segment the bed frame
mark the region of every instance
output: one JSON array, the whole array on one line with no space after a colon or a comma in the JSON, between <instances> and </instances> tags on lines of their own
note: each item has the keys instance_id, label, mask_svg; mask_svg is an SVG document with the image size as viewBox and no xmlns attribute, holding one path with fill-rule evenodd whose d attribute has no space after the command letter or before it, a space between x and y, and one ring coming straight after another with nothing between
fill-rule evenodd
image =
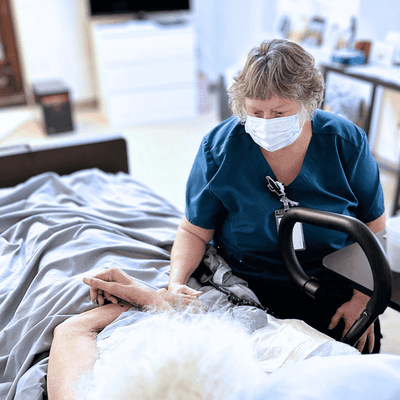
<instances>
[{"instance_id":1,"label":"bed frame","mask_svg":"<svg viewBox=\"0 0 400 400\"><path fill-rule=\"evenodd\" d=\"M106 172L114 173L121 172L129 173L127 150L127 144L125 139L119 134L113 134L111 135L93 138L76 138L54 143L49 143L39 146L21 145L0 147L0 188L8 187L12 187L23 182L32 177L42 173L51 171L61 175L66 175L83 169L98 168Z\"/></svg>"}]
</instances>

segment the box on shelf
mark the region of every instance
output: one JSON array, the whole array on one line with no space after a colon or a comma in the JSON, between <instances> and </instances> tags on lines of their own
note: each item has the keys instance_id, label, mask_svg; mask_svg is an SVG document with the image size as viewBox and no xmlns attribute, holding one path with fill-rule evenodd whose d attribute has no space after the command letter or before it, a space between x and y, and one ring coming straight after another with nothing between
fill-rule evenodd
<instances>
[{"instance_id":1,"label":"box on shelf","mask_svg":"<svg viewBox=\"0 0 400 400\"><path fill-rule=\"evenodd\" d=\"M44 123L47 134L54 134L73 131L73 123L71 110L71 106L69 98L69 90L63 82L58 80L56 81L49 81L33 84L33 90L36 102L42 105L44 119Z\"/></svg>"}]
</instances>

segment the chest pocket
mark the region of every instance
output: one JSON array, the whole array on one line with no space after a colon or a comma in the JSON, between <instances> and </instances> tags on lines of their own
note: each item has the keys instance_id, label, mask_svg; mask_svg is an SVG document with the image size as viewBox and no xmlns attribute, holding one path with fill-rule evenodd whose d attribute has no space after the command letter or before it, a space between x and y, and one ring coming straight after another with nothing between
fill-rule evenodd
<instances>
[{"instance_id":1,"label":"chest pocket","mask_svg":"<svg viewBox=\"0 0 400 400\"><path fill-rule=\"evenodd\" d=\"M230 215L230 221L229 226L231 239L235 247L240 250L243 254L249 253L274 252L278 251L278 237L274 214L269 210L260 206L254 206L240 212Z\"/></svg>"}]
</instances>

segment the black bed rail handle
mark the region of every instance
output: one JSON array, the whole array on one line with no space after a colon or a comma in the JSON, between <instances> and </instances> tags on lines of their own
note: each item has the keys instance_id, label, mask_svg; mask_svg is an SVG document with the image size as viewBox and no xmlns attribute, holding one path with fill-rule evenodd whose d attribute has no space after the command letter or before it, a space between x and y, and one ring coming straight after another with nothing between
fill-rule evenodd
<instances>
[{"instance_id":1,"label":"black bed rail handle","mask_svg":"<svg viewBox=\"0 0 400 400\"><path fill-rule=\"evenodd\" d=\"M372 272L374 285L372 295L365 309L341 341L354 346L368 328L387 307L391 298L392 291L391 272L385 253L379 241L373 232L363 223L355 218L328 212L300 207L295 207L286 212L280 223L278 239L284 262L289 272L297 285L310 296L318 299L323 293L323 289L316 279L307 276L298 261L293 245L292 233L296 221L348 233L353 240L359 244L368 259Z\"/></svg>"}]
</instances>

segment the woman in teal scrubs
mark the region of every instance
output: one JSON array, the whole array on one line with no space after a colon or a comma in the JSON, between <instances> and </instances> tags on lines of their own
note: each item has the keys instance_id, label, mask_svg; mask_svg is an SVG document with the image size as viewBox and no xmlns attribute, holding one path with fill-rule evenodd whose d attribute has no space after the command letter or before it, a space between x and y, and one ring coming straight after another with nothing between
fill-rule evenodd
<instances>
[{"instance_id":1,"label":"woman in teal scrubs","mask_svg":"<svg viewBox=\"0 0 400 400\"><path fill-rule=\"evenodd\" d=\"M321 280L328 292L323 301L315 302L295 287L284 265L278 246L276 211L284 208L284 199L267 187L269 183L276 183L291 201L287 208L296 205L355 217L367 224L375 233L384 229L385 220L383 194L379 179L378 167L371 153L365 133L352 123L339 116L316 109L323 99L324 87L323 78L315 65L313 57L300 46L288 40L277 39L265 42L250 51L246 64L229 89L230 103L234 116L215 127L202 141L187 183L186 214L179 228L172 253L169 291L195 298L201 294L185 285L189 278L199 265L203 257L208 243L214 245L236 274L246 280L263 305L276 312L278 317L302 319L317 329L339 340L349 328L364 308L369 298L331 275L322 268L321 261L324 256L351 243L351 239L346 234L309 225L303 225L304 240L299 238L299 246L306 248L297 254L305 272ZM378 321L360 340L357 348L366 352L379 351L380 331Z\"/></svg>"}]
</instances>

